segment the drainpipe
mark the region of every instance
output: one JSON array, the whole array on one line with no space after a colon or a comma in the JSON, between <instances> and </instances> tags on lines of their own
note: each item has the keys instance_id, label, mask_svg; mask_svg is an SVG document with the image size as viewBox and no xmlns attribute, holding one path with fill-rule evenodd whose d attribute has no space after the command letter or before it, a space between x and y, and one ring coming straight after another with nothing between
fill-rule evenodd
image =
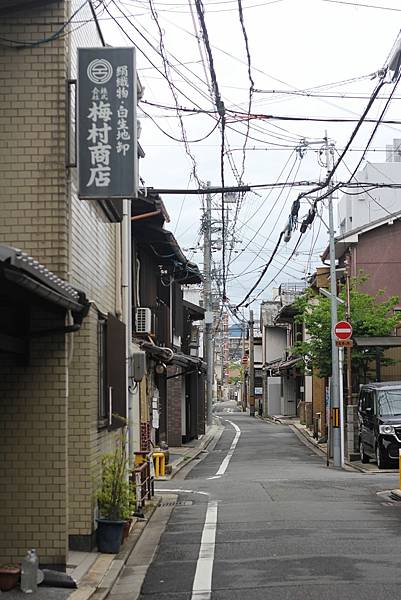
<instances>
[{"instance_id":1,"label":"drainpipe","mask_svg":"<svg viewBox=\"0 0 401 600\"><path fill-rule=\"evenodd\" d=\"M130 200L123 199L123 217L121 229L121 266L122 308L122 320L126 326L126 339L125 348L126 370L126 412L128 423L127 455L129 464L131 467L131 457L133 456L132 441L132 427L130 415L131 405L130 389L128 377L129 360L131 351L132 328L131 319L131 308L132 304L130 291L131 287L131 248L130 221L131 205Z\"/></svg>"},{"instance_id":2,"label":"drainpipe","mask_svg":"<svg viewBox=\"0 0 401 600\"><path fill-rule=\"evenodd\" d=\"M128 428L128 438L127 442L128 462L129 466L133 465L135 451L140 449L140 424L139 401L139 386L132 388L128 377L130 361L134 351L133 340L133 335L132 312L133 308L132 287L132 274L133 270L132 257L131 218L131 200L124 200L123 205L122 244L122 283L123 305L123 320L126 324L126 388ZM136 110L137 104L137 86L136 55L134 52L134 63L133 67L134 73L133 96L133 104ZM135 187L133 197L137 198L139 177L138 166L138 153L136 150L135 155L134 171L135 175ZM134 125L131 138L134 149L138 148L137 114L135 109L134 118Z\"/></svg>"}]
</instances>

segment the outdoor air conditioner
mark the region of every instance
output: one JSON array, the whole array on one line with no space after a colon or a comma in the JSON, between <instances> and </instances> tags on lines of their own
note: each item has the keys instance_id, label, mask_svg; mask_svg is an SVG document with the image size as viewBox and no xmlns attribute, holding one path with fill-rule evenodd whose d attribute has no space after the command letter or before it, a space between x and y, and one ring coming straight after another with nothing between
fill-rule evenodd
<instances>
[{"instance_id":1,"label":"outdoor air conditioner","mask_svg":"<svg viewBox=\"0 0 401 600\"><path fill-rule=\"evenodd\" d=\"M151 309L146 307L138 307L136 310L136 333L145 333L150 334L152 329L152 316Z\"/></svg>"}]
</instances>

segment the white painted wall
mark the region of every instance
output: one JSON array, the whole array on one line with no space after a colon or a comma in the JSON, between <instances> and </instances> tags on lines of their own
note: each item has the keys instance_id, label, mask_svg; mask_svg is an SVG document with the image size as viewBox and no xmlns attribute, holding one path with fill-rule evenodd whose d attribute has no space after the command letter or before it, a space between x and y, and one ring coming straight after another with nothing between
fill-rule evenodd
<instances>
[{"instance_id":1,"label":"white painted wall","mask_svg":"<svg viewBox=\"0 0 401 600\"><path fill-rule=\"evenodd\" d=\"M399 196L399 190L389 188L373 189L367 193L363 191L357 195L349 195L345 194L340 198L337 209L337 235L341 235L362 226L387 216L389 212L392 213L399 211L401 207ZM399 182L401 177L401 162L371 163L368 162L364 168L356 174L356 179L362 183L366 182L389 183ZM358 190L353 189L349 192L354 193Z\"/></svg>"}]
</instances>

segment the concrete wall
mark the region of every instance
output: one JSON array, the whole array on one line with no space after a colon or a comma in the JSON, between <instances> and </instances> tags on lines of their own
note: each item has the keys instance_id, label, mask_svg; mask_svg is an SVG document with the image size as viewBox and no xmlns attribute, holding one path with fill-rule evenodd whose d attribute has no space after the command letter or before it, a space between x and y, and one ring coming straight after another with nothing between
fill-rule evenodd
<instances>
[{"instance_id":1,"label":"concrete wall","mask_svg":"<svg viewBox=\"0 0 401 600\"><path fill-rule=\"evenodd\" d=\"M286 348L287 344L287 332L285 328L275 327L265 327L263 341L265 349L265 359L266 363L275 360L284 356L284 352Z\"/></svg>"},{"instance_id":2,"label":"concrete wall","mask_svg":"<svg viewBox=\"0 0 401 600\"><path fill-rule=\"evenodd\" d=\"M376 220L386 217L390 213L400 211L399 190L389 188L375 189L368 194L362 191L360 194L351 196L346 194L342 196L338 204L337 212L338 226L338 233L342 234ZM369 163L360 171L356 175L356 179L361 182L371 182L392 183L400 181L401 173L401 162L387 162L385 163ZM353 189L352 191L353 195L357 190Z\"/></svg>"}]
</instances>

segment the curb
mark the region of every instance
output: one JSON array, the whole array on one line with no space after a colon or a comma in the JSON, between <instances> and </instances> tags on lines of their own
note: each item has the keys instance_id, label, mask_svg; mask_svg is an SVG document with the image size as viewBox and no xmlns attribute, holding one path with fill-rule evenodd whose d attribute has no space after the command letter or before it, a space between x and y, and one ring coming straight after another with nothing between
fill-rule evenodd
<instances>
[{"instance_id":1,"label":"curb","mask_svg":"<svg viewBox=\"0 0 401 600\"><path fill-rule=\"evenodd\" d=\"M140 538L142 534L162 500L162 496L155 496L150 507L145 520L137 520L135 524L132 532L126 541L121 551L116 555L111 555L105 554L100 556L81 580L80 587L69 596L67 600L104 600L108 595Z\"/></svg>"},{"instance_id":2,"label":"curb","mask_svg":"<svg viewBox=\"0 0 401 600\"><path fill-rule=\"evenodd\" d=\"M313 441L308 434L294 425L289 425L290 430L297 435L298 439L301 441L311 449L318 455L322 457L326 456L326 452Z\"/></svg>"},{"instance_id":3,"label":"curb","mask_svg":"<svg viewBox=\"0 0 401 600\"><path fill-rule=\"evenodd\" d=\"M168 481L174 478L177 473L185 466L189 464L195 459L208 447L218 434L222 432L223 428L216 424L213 424L209 432L204 435L199 445L194 449L193 454L185 454L176 461L172 466L172 471L171 475L159 479L156 481Z\"/></svg>"}]
</instances>

